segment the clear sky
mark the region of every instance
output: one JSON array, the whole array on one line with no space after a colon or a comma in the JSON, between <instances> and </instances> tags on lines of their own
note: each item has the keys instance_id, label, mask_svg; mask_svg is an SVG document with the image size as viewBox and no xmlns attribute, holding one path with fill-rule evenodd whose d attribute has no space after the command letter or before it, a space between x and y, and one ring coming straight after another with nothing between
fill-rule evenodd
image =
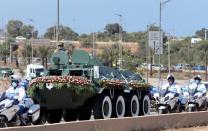
<instances>
[{"instance_id":1,"label":"clear sky","mask_svg":"<svg viewBox=\"0 0 208 131\"><path fill-rule=\"evenodd\" d=\"M70 27L74 30L79 33L88 33L94 31L98 31L103 29L107 23L111 23L118 22L118 18L115 13L123 14L123 21L124 29L130 32L138 31L142 31L146 30L148 24L154 23L158 23L159 19L159 0L60 0L60 24L66 25ZM173 34L177 36L187 36L194 35L195 31L203 27L208 27L208 16L206 12L208 4L208 0L170 0L172 1L164 6L163 13L163 20L162 22L164 30ZM18 19L22 21L27 24L31 24L31 22L27 19L32 18L34 21L35 27L39 30L39 34L44 34L44 33L48 27L54 25L56 22L56 6L57 0L0 0L0 20L1 26L7 23L8 20L13 19Z\"/></svg>"}]
</instances>

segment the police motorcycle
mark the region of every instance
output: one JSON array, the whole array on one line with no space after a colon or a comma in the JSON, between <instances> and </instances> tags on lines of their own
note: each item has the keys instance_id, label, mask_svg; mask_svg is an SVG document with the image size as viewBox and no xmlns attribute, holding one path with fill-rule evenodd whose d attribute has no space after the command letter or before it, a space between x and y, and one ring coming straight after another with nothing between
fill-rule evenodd
<instances>
[{"instance_id":1,"label":"police motorcycle","mask_svg":"<svg viewBox=\"0 0 208 131\"><path fill-rule=\"evenodd\" d=\"M16 98L11 95L7 95L5 91L1 96L0 99L0 128L9 127L20 126L24 126L31 125L31 123L35 122L39 118L40 110L40 105L36 104L34 104L33 100L30 98L25 98L22 103L24 103L25 106L24 111L23 113L20 113L21 107L19 102Z\"/></svg>"},{"instance_id":2,"label":"police motorcycle","mask_svg":"<svg viewBox=\"0 0 208 131\"><path fill-rule=\"evenodd\" d=\"M208 110L207 109L207 100L206 93L200 92L196 92L196 90L194 89L189 89L189 100L187 110L189 112L204 111Z\"/></svg>"},{"instance_id":3,"label":"police motorcycle","mask_svg":"<svg viewBox=\"0 0 208 131\"><path fill-rule=\"evenodd\" d=\"M205 85L201 83L201 79L202 80L200 75L196 75L198 76L195 76L194 81L193 79L191 85L190 83L188 90L189 88L189 100L187 110L189 112L202 111L206 111L207 109L207 104L206 89Z\"/></svg>"},{"instance_id":4,"label":"police motorcycle","mask_svg":"<svg viewBox=\"0 0 208 131\"><path fill-rule=\"evenodd\" d=\"M178 113L182 111L181 104L179 101L179 94L168 90L168 87L165 91L163 90L161 91L161 95L162 94L160 98L158 98L157 110L159 114L175 113Z\"/></svg>"}]
</instances>

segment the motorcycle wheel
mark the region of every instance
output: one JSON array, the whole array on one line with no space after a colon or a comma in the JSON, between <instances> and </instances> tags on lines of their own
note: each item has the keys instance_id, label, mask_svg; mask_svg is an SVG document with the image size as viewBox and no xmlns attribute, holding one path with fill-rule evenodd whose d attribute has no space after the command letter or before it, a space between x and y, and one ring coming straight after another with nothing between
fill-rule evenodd
<instances>
[{"instance_id":1,"label":"motorcycle wheel","mask_svg":"<svg viewBox=\"0 0 208 131\"><path fill-rule=\"evenodd\" d=\"M160 110L159 109L158 114L168 114L169 112L167 109L165 110Z\"/></svg>"},{"instance_id":2,"label":"motorcycle wheel","mask_svg":"<svg viewBox=\"0 0 208 131\"><path fill-rule=\"evenodd\" d=\"M6 118L5 117L1 117L0 122L0 128L4 128L8 127L7 123L6 122Z\"/></svg>"},{"instance_id":3,"label":"motorcycle wheel","mask_svg":"<svg viewBox=\"0 0 208 131\"><path fill-rule=\"evenodd\" d=\"M34 125L42 125L46 123L46 119L45 114L41 112L39 117L38 120L37 120L31 123Z\"/></svg>"},{"instance_id":4,"label":"motorcycle wheel","mask_svg":"<svg viewBox=\"0 0 208 131\"><path fill-rule=\"evenodd\" d=\"M160 110L159 109L158 114L165 114L164 111L165 110Z\"/></svg>"}]
</instances>

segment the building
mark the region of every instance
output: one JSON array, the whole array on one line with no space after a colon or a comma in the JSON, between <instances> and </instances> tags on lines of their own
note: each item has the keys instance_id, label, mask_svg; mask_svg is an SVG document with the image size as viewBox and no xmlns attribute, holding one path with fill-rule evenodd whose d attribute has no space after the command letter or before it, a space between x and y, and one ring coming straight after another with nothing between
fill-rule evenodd
<instances>
[{"instance_id":1,"label":"building","mask_svg":"<svg viewBox=\"0 0 208 131\"><path fill-rule=\"evenodd\" d=\"M192 38L191 41L192 46L193 45L198 43L203 40L200 38Z\"/></svg>"}]
</instances>

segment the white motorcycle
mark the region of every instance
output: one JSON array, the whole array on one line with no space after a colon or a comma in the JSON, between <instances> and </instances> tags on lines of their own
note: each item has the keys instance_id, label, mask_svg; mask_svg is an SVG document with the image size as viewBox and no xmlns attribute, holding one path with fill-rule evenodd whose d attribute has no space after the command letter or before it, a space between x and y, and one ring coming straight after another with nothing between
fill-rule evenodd
<instances>
[{"instance_id":1,"label":"white motorcycle","mask_svg":"<svg viewBox=\"0 0 208 131\"><path fill-rule=\"evenodd\" d=\"M199 92L193 93L195 92L191 93L190 92L188 106L187 111L190 112L202 111L206 111L207 109L207 100L206 93Z\"/></svg>"},{"instance_id":2,"label":"white motorcycle","mask_svg":"<svg viewBox=\"0 0 208 131\"><path fill-rule=\"evenodd\" d=\"M181 105L179 101L179 94L177 93L172 92L168 91L166 91L166 92L163 96L163 97L158 98L158 103L157 108L159 109L157 109L159 114L175 113L178 113L182 111Z\"/></svg>"},{"instance_id":3,"label":"white motorcycle","mask_svg":"<svg viewBox=\"0 0 208 131\"><path fill-rule=\"evenodd\" d=\"M30 98L26 99L27 103L25 104L29 103L32 104L25 112L24 114L20 115L19 113L20 109L19 105L15 104L14 103L15 99L12 99L7 97L3 95L1 98L0 107L0 128L9 127L25 125L24 126L30 125L33 121L34 122L39 118L40 110L40 106L36 104L34 104L32 99ZM3 97L5 98L2 98Z\"/></svg>"}]
</instances>

